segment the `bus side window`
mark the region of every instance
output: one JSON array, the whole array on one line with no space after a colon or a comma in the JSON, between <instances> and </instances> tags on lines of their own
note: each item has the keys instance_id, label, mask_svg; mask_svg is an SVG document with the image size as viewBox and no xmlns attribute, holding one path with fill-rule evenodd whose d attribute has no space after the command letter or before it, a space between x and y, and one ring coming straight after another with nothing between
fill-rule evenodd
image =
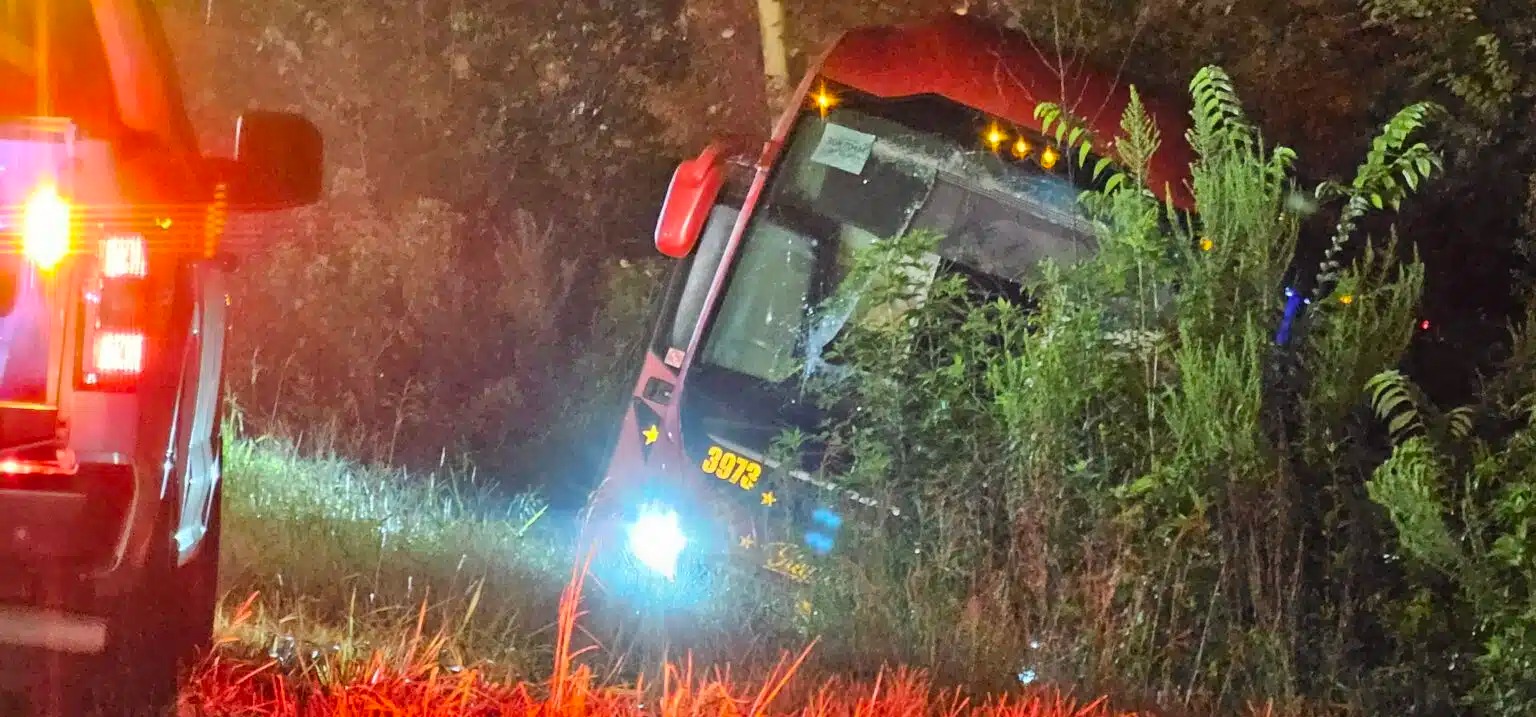
<instances>
[{"instance_id":1,"label":"bus side window","mask_svg":"<svg viewBox=\"0 0 1536 717\"><path fill-rule=\"evenodd\" d=\"M652 350L664 357L673 350L682 351L686 349L710 285L755 175L754 164L745 158L728 159L726 180L692 254L681 261L669 285L660 316Z\"/></svg>"},{"instance_id":2,"label":"bus side window","mask_svg":"<svg viewBox=\"0 0 1536 717\"><path fill-rule=\"evenodd\" d=\"M722 256L740 213L737 208L717 204L711 212L691 260L691 264L682 287L668 336L669 348L684 349L688 346L708 292L720 265Z\"/></svg>"}]
</instances>

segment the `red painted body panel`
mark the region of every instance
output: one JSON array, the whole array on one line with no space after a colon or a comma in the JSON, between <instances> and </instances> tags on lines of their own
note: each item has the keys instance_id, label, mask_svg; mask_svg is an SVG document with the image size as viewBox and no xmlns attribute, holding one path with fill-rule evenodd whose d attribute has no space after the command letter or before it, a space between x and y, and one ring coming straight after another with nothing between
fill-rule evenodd
<instances>
[{"instance_id":1,"label":"red painted body panel","mask_svg":"<svg viewBox=\"0 0 1536 717\"><path fill-rule=\"evenodd\" d=\"M1025 35L964 16L950 15L919 24L860 28L845 33L824 58L819 72L825 77L880 97L899 97L933 93L988 113L1019 126L1041 131L1033 112L1039 102L1056 102L1087 121L1095 134L1106 139L1119 134L1119 124L1130 97L1128 84L1111 74L1080 66L1058 73L1053 58L1041 54ZM1184 135L1189 123L1188 114L1143 93L1141 99L1161 129L1162 146L1152 162L1147 183L1161 195L1166 186L1176 207L1193 209L1187 178L1192 156Z\"/></svg>"}]
</instances>

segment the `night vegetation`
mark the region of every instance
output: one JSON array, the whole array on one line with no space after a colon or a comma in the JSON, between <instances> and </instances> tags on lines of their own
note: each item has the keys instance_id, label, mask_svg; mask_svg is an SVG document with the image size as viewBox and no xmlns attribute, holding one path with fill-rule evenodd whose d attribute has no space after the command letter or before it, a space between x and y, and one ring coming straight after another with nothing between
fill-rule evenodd
<instances>
[{"instance_id":1,"label":"night vegetation","mask_svg":"<svg viewBox=\"0 0 1536 717\"><path fill-rule=\"evenodd\" d=\"M1194 105L1196 221L1174 221L1140 189L1137 166L1159 140L1133 110L1114 142L1127 161L1108 191L1083 198L1099 225L1100 256L1046 272L1031 289L1035 308L963 302L960 287L940 284L900 321L863 326L840 345L853 377L820 390L868 409L819 435L845 456L836 479L907 501L919 522L866 523L820 585L809 617L772 606L689 618L698 664L733 661L748 677L699 680L667 714L696 714L729 693L745 713L779 654L818 641L796 678L872 677L882 662L928 669L937 681L988 689L1027 679L1164 707L1230 714L1264 703L1303 713L1527 715L1536 709L1536 453L1531 423L1536 384L1528 261L1536 228L1536 19L1516 3L1319 0L1307 3L1012 0L964 5L1020 24L1049 52L1123 69L1123 81ZM572 536L545 508L582 497L600 464L664 266L646 248L668 170L712 133L765 127L751 3L344 3L315 0L166 0L195 112L218 131L234 111L222 88L316 116L330 141L330 196L319 207L238 228L233 249L242 259L229 379L239 419L227 434L231 538L225 568L228 647L200 673L194 694L273 714L327 714L347 700L469 698L483 705L568 705L578 691L601 714L636 709L594 684L629 684L677 653L653 626L601 617L605 587L588 585L590 632L556 618L576 554ZM785 3L797 63L841 26L953 10L954 2ZM934 238L911 235L880 245L854 277L877 304L913 291L899 269ZM920 679L864 706L787 691L817 715L949 710ZM1276 342L1289 284L1301 275L1318 280L1294 288L1313 300L1283 346ZM334 685L312 713L273 705L305 684ZM580 658L598 672L571 678L561 633L601 648ZM465 680L553 680L551 696ZM232 659L279 662L258 680ZM359 684L369 665L407 681ZM1044 107L1067 128L1079 107Z\"/></svg>"}]
</instances>

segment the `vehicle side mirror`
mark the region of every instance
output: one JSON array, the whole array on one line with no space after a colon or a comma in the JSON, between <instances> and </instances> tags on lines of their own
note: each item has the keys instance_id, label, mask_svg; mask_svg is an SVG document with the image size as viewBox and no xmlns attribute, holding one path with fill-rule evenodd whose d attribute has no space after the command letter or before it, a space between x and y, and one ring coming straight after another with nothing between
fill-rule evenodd
<instances>
[{"instance_id":1,"label":"vehicle side mirror","mask_svg":"<svg viewBox=\"0 0 1536 717\"><path fill-rule=\"evenodd\" d=\"M670 182L655 231L655 243L659 252L673 258L682 258L690 254L698 240L705 222L725 180L725 145L719 141L707 146L697 157L680 163Z\"/></svg>"},{"instance_id":2,"label":"vehicle side mirror","mask_svg":"<svg viewBox=\"0 0 1536 717\"><path fill-rule=\"evenodd\" d=\"M220 179L227 184L227 200L232 211L267 211L287 209L313 204L321 197L323 184L324 144L320 131L311 121L297 114L267 111L250 111L241 115L236 126L235 158L223 164Z\"/></svg>"}]
</instances>

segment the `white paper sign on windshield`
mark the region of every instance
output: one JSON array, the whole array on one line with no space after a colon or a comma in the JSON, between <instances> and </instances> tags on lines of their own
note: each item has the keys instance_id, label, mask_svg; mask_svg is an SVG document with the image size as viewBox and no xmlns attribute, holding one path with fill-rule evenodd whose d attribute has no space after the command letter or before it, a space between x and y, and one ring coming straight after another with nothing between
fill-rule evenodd
<instances>
[{"instance_id":1,"label":"white paper sign on windshield","mask_svg":"<svg viewBox=\"0 0 1536 717\"><path fill-rule=\"evenodd\" d=\"M856 175L861 174L872 151L876 136L835 124L827 123L820 141L812 155L811 161Z\"/></svg>"}]
</instances>

